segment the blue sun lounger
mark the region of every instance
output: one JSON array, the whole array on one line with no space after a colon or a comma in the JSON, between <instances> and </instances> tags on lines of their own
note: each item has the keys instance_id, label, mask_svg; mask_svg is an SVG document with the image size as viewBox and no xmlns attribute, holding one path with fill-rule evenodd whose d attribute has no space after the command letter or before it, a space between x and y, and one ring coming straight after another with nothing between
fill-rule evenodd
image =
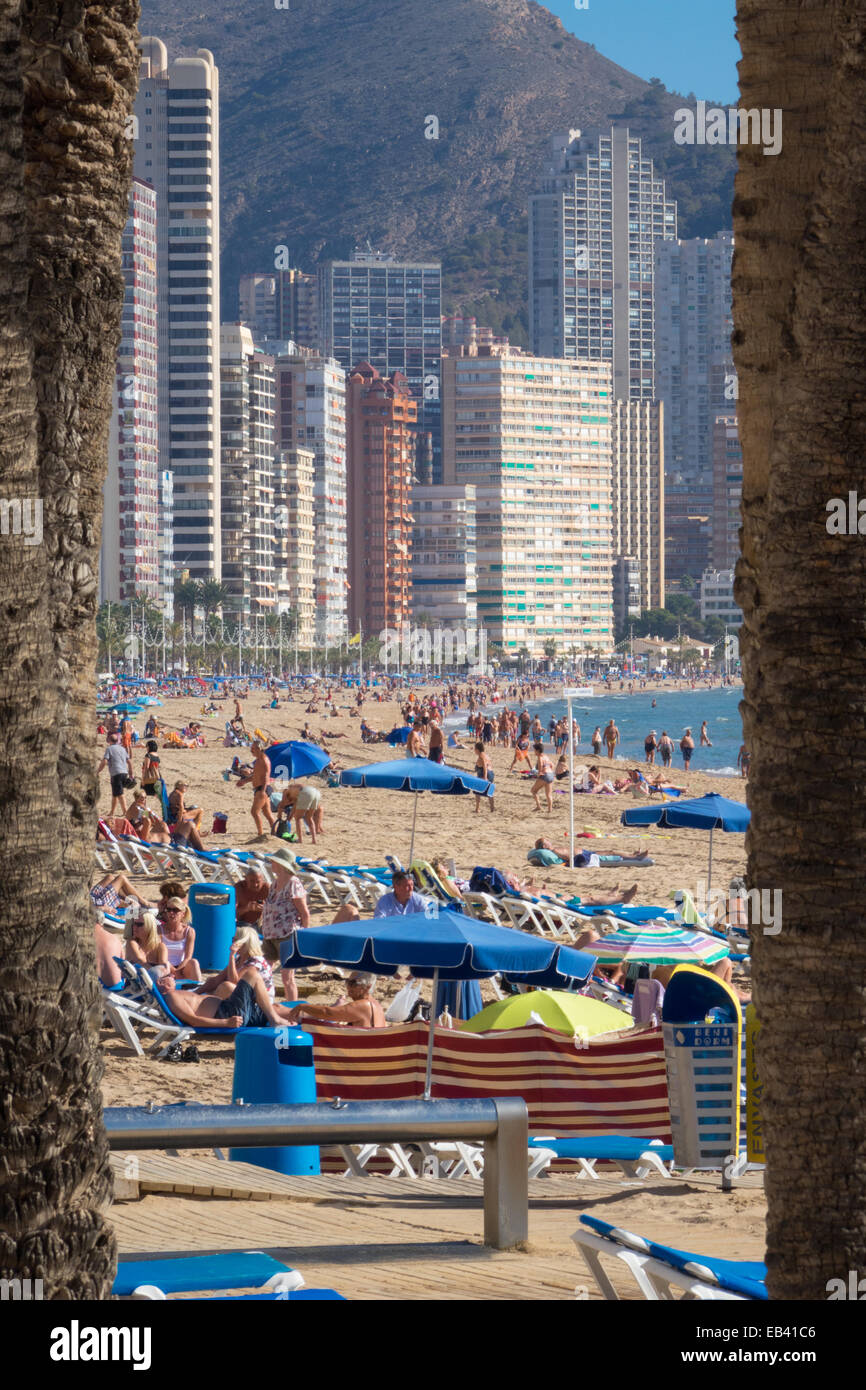
<instances>
[{"instance_id":1,"label":"blue sun lounger","mask_svg":"<svg viewBox=\"0 0 866 1390\"><path fill-rule=\"evenodd\" d=\"M163 1294L253 1288L274 1293L299 1289L304 1283L302 1276L283 1263L259 1250L184 1257L173 1259L120 1260L112 1291L114 1295L132 1297L139 1288L155 1288Z\"/></svg>"},{"instance_id":2,"label":"blue sun lounger","mask_svg":"<svg viewBox=\"0 0 866 1390\"><path fill-rule=\"evenodd\" d=\"M667 1301L678 1296L683 1300L736 1301L767 1299L766 1266L761 1262L735 1261L704 1256L657 1243L591 1216L581 1215L580 1229L571 1237L583 1256L605 1299L618 1302L620 1297L614 1288L601 1262L601 1257L611 1258L628 1269L644 1297L650 1301Z\"/></svg>"},{"instance_id":3,"label":"blue sun lounger","mask_svg":"<svg viewBox=\"0 0 866 1390\"><path fill-rule=\"evenodd\" d=\"M536 1152L530 1159L529 1178L537 1177L548 1167L553 1158L567 1159L577 1163L583 1176L596 1179L600 1176L595 1170L595 1164L600 1161L615 1162L630 1179L643 1178L652 1171L665 1178L671 1177L664 1164L673 1162L673 1147L658 1140L617 1135L595 1137L573 1137L561 1138L542 1136L529 1137L529 1149Z\"/></svg>"}]
</instances>

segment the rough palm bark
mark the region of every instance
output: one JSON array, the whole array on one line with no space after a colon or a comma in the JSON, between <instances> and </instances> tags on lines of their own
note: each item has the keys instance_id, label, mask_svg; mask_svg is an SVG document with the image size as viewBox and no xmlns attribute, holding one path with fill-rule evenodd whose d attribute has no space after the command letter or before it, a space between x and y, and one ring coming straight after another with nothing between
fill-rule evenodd
<instances>
[{"instance_id":1,"label":"rough palm bark","mask_svg":"<svg viewBox=\"0 0 866 1390\"><path fill-rule=\"evenodd\" d=\"M0 534L0 808L0 1276L42 1279L44 1298L105 1297L110 1289L115 1244L105 1217L111 1183L98 1093L102 1068L95 1040L99 1015L87 886L95 836L94 703L96 577L109 411L121 307L120 241L126 210L132 156L125 126L137 82L137 0L0 0L0 500L42 499L42 542L28 546L23 535Z\"/></svg>"},{"instance_id":2,"label":"rough palm bark","mask_svg":"<svg viewBox=\"0 0 866 1390\"><path fill-rule=\"evenodd\" d=\"M749 884L782 890L782 931L775 937L753 927L754 997L762 1024L757 1057L764 1085L767 1168L769 1288L774 1299L826 1299L828 1281L866 1273L866 928L864 921L863 868L866 845L866 536L827 534L827 502L866 489L866 244L866 57L864 0L739 0L741 106L783 109L783 151L776 157L741 148L735 200L734 339L744 460L742 551L735 592L745 617L742 641L745 740L752 753L749 795L753 822L747 839Z\"/></svg>"}]
</instances>

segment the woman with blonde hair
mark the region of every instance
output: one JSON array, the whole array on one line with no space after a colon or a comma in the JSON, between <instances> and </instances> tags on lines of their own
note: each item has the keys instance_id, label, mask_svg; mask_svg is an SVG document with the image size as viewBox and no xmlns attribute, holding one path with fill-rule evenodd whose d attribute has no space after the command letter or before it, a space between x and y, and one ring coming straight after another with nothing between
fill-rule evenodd
<instances>
[{"instance_id":1,"label":"woman with blonde hair","mask_svg":"<svg viewBox=\"0 0 866 1390\"><path fill-rule=\"evenodd\" d=\"M260 975L271 999L275 997L272 966L264 956L261 942L257 931L253 926L241 924L236 930L231 947L228 966L224 970L213 976L196 993L215 993L220 985L227 984L232 991L240 978L241 972L250 967L256 970Z\"/></svg>"},{"instance_id":2,"label":"woman with blonde hair","mask_svg":"<svg viewBox=\"0 0 866 1390\"><path fill-rule=\"evenodd\" d=\"M156 916L153 912L134 909L127 913L124 929L124 958L134 964L153 968L151 972L156 979L168 970L168 957L166 948L159 935Z\"/></svg>"}]
</instances>

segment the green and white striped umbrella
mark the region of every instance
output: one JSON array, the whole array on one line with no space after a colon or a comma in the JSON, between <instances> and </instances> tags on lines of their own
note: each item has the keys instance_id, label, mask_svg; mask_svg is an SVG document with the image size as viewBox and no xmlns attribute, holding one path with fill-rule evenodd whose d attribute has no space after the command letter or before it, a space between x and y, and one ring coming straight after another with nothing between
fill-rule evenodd
<instances>
[{"instance_id":1,"label":"green and white striped umbrella","mask_svg":"<svg viewBox=\"0 0 866 1390\"><path fill-rule=\"evenodd\" d=\"M727 957L730 953L725 943L704 933L687 930L668 920L637 924L622 924L588 947L601 964L615 964L621 961L656 965L713 964Z\"/></svg>"}]
</instances>

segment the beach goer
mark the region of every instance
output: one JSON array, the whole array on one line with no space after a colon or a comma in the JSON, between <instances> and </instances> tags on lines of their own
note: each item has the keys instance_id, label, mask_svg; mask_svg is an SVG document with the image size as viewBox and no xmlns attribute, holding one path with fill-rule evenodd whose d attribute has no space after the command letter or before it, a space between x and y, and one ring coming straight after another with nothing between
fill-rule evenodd
<instances>
[{"instance_id":1,"label":"beach goer","mask_svg":"<svg viewBox=\"0 0 866 1390\"><path fill-rule=\"evenodd\" d=\"M167 973L174 977L201 981L202 977L201 967L193 955L195 943L195 932L191 924L189 908L182 898L172 897L166 904L164 921L160 931L160 936L167 952Z\"/></svg>"},{"instance_id":2,"label":"beach goer","mask_svg":"<svg viewBox=\"0 0 866 1390\"><path fill-rule=\"evenodd\" d=\"M647 765L654 765L655 753L658 747L658 742L656 736L656 731L652 730L645 740L645 752Z\"/></svg>"},{"instance_id":3,"label":"beach goer","mask_svg":"<svg viewBox=\"0 0 866 1390\"><path fill-rule=\"evenodd\" d=\"M409 733L406 746L407 752L407 757L421 757L424 753L424 748L422 734L422 727L420 718L416 718Z\"/></svg>"},{"instance_id":4,"label":"beach goer","mask_svg":"<svg viewBox=\"0 0 866 1390\"><path fill-rule=\"evenodd\" d=\"M396 870L392 875L392 892L383 894L379 899L374 910L374 917L383 917L426 912L433 901L417 893L413 877L406 870Z\"/></svg>"},{"instance_id":5,"label":"beach goer","mask_svg":"<svg viewBox=\"0 0 866 1390\"><path fill-rule=\"evenodd\" d=\"M347 981L348 999L329 1006L303 1001L292 1011L297 1015L345 1025L364 1028L383 1028L388 1025L382 1007L372 996L376 978L370 973L354 971Z\"/></svg>"},{"instance_id":6,"label":"beach goer","mask_svg":"<svg viewBox=\"0 0 866 1390\"><path fill-rule=\"evenodd\" d=\"M739 750L737 764L741 774L741 778L745 780L748 778L750 763L750 754L747 750L746 745L742 744Z\"/></svg>"},{"instance_id":7,"label":"beach goer","mask_svg":"<svg viewBox=\"0 0 866 1390\"><path fill-rule=\"evenodd\" d=\"M553 783L555 779L554 769L550 757L545 754L543 744L537 740L534 744L534 751L536 755L536 778L532 785L531 790L536 810L540 811L541 807L538 798L538 792L543 788L545 792L548 812L552 812L553 803L552 798Z\"/></svg>"},{"instance_id":8,"label":"beach goer","mask_svg":"<svg viewBox=\"0 0 866 1390\"><path fill-rule=\"evenodd\" d=\"M707 722L705 719L702 723L700 733L700 746L704 747L713 747L708 733Z\"/></svg>"},{"instance_id":9,"label":"beach goer","mask_svg":"<svg viewBox=\"0 0 866 1390\"><path fill-rule=\"evenodd\" d=\"M494 785L494 774L489 756L483 741L479 740L475 743L476 761L474 770L477 777L487 781L489 785ZM485 797L475 792L475 814L479 812L482 799L488 802L490 811L494 812L494 797L492 793Z\"/></svg>"},{"instance_id":10,"label":"beach goer","mask_svg":"<svg viewBox=\"0 0 866 1390\"><path fill-rule=\"evenodd\" d=\"M323 813L321 801L321 791L309 783L287 787L283 794L277 814L285 812L294 819L297 841L300 845L303 841L301 822L306 824L313 844L317 843L317 835L323 832Z\"/></svg>"},{"instance_id":11,"label":"beach goer","mask_svg":"<svg viewBox=\"0 0 866 1390\"><path fill-rule=\"evenodd\" d=\"M187 903L187 888L178 880L169 880L162 883L159 887L160 899L156 909L156 915L161 922L165 920L167 905L172 898L178 898L186 907Z\"/></svg>"},{"instance_id":12,"label":"beach goer","mask_svg":"<svg viewBox=\"0 0 866 1390\"><path fill-rule=\"evenodd\" d=\"M251 781L253 788L253 797L251 813L257 833L255 838L260 841L269 838L262 824L262 815L266 819L272 832L276 821L271 810L267 788L271 777L271 766L269 758L259 742L254 742L250 745L254 760L251 773L244 775L239 782L239 787Z\"/></svg>"},{"instance_id":13,"label":"beach goer","mask_svg":"<svg viewBox=\"0 0 866 1390\"><path fill-rule=\"evenodd\" d=\"M155 978L164 973L168 966L167 948L159 935L156 915L151 911L133 909L127 916L124 929L124 956L126 960L138 965L153 967L152 973Z\"/></svg>"},{"instance_id":14,"label":"beach goer","mask_svg":"<svg viewBox=\"0 0 866 1390\"><path fill-rule=\"evenodd\" d=\"M102 923L98 922L94 927L94 934L96 954L97 972L101 984L107 987L120 985L122 977L120 969L117 963L119 940L117 936L106 929Z\"/></svg>"},{"instance_id":15,"label":"beach goer","mask_svg":"<svg viewBox=\"0 0 866 1390\"><path fill-rule=\"evenodd\" d=\"M236 930L230 949L229 963L222 971L211 977L203 984L198 992L203 994L216 992L221 984L228 983L233 989L247 968L255 970L261 977L271 1000L275 997L272 965L265 957L258 933L253 926L241 925Z\"/></svg>"},{"instance_id":16,"label":"beach goer","mask_svg":"<svg viewBox=\"0 0 866 1390\"><path fill-rule=\"evenodd\" d=\"M183 990L172 994L171 1009L181 1023L193 1027L207 1027L217 1023L230 1028L284 1026L293 1022L294 1010L274 1003L270 997L261 974L252 966L247 966L234 987L227 981L218 986L218 992L211 993ZM157 982L158 988L165 993L177 989L173 977L165 976Z\"/></svg>"},{"instance_id":17,"label":"beach goer","mask_svg":"<svg viewBox=\"0 0 866 1390\"><path fill-rule=\"evenodd\" d=\"M530 743L528 735L521 732L515 743L513 760L508 770L510 773L517 766L531 770L531 765Z\"/></svg>"},{"instance_id":18,"label":"beach goer","mask_svg":"<svg viewBox=\"0 0 866 1390\"><path fill-rule=\"evenodd\" d=\"M442 764L444 756L444 739L441 726L437 718L433 717L429 724L429 737L428 758L435 763Z\"/></svg>"},{"instance_id":19,"label":"beach goer","mask_svg":"<svg viewBox=\"0 0 866 1390\"><path fill-rule=\"evenodd\" d=\"M268 885L263 874L258 869L250 869L235 888L236 921L238 926L247 925L258 927L261 920L263 905L268 895Z\"/></svg>"},{"instance_id":20,"label":"beach goer","mask_svg":"<svg viewBox=\"0 0 866 1390\"><path fill-rule=\"evenodd\" d=\"M146 792L142 789L135 792L128 814L129 821L139 838L150 843L168 845L171 841L171 834L167 825L162 819L148 810Z\"/></svg>"},{"instance_id":21,"label":"beach goer","mask_svg":"<svg viewBox=\"0 0 866 1390\"><path fill-rule=\"evenodd\" d=\"M595 757L601 756L602 742L602 736L600 726L595 727L591 740L592 750Z\"/></svg>"},{"instance_id":22,"label":"beach goer","mask_svg":"<svg viewBox=\"0 0 866 1390\"><path fill-rule=\"evenodd\" d=\"M124 798L125 782L132 777L132 767L130 753L119 743L117 734L109 733L107 746L97 769L98 776L104 767L108 768L112 801L109 816L120 815L126 817L126 806Z\"/></svg>"},{"instance_id":23,"label":"beach goer","mask_svg":"<svg viewBox=\"0 0 866 1390\"><path fill-rule=\"evenodd\" d=\"M306 892L288 855L283 857L278 849L271 861L275 877L263 902L260 921L265 959L272 963L280 962L280 949L283 943L289 943L297 930L308 927L310 920ZM294 970L282 967L282 977L285 999L296 1001L298 994Z\"/></svg>"},{"instance_id":24,"label":"beach goer","mask_svg":"<svg viewBox=\"0 0 866 1390\"><path fill-rule=\"evenodd\" d=\"M694 751L695 745L694 740L691 734L691 729L687 728L680 742L680 747L684 762L684 770L689 770L690 761Z\"/></svg>"},{"instance_id":25,"label":"beach goer","mask_svg":"<svg viewBox=\"0 0 866 1390\"><path fill-rule=\"evenodd\" d=\"M160 760L158 756L158 745L155 739L149 739L146 745L145 755L142 764L140 782L142 791L148 796L157 796L160 790L159 784L161 775L160 770Z\"/></svg>"},{"instance_id":26,"label":"beach goer","mask_svg":"<svg viewBox=\"0 0 866 1390\"><path fill-rule=\"evenodd\" d=\"M615 750L617 745L620 741L620 733L612 717L604 731L604 741L606 745L609 759L613 759L615 755Z\"/></svg>"},{"instance_id":27,"label":"beach goer","mask_svg":"<svg viewBox=\"0 0 866 1390\"><path fill-rule=\"evenodd\" d=\"M658 750L664 767L670 767L673 753L673 743L666 731L662 731L661 737L658 744Z\"/></svg>"},{"instance_id":28,"label":"beach goer","mask_svg":"<svg viewBox=\"0 0 866 1390\"><path fill-rule=\"evenodd\" d=\"M190 822L199 832L204 809L196 806L186 806L185 801L185 795L188 790L188 784L183 780L177 780L168 800L169 823L173 830L177 826Z\"/></svg>"},{"instance_id":29,"label":"beach goer","mask_svg":"<svg viewBox=\"0 0 866 1390\"><path fill-rule=\"evenodd\" d=\"M122 908L125 900L131 898L146 909L150 905L140 895L122 872L103 874L90 888L91 899L95 907L117 914Z\"/></svg>"}]
</instances>

